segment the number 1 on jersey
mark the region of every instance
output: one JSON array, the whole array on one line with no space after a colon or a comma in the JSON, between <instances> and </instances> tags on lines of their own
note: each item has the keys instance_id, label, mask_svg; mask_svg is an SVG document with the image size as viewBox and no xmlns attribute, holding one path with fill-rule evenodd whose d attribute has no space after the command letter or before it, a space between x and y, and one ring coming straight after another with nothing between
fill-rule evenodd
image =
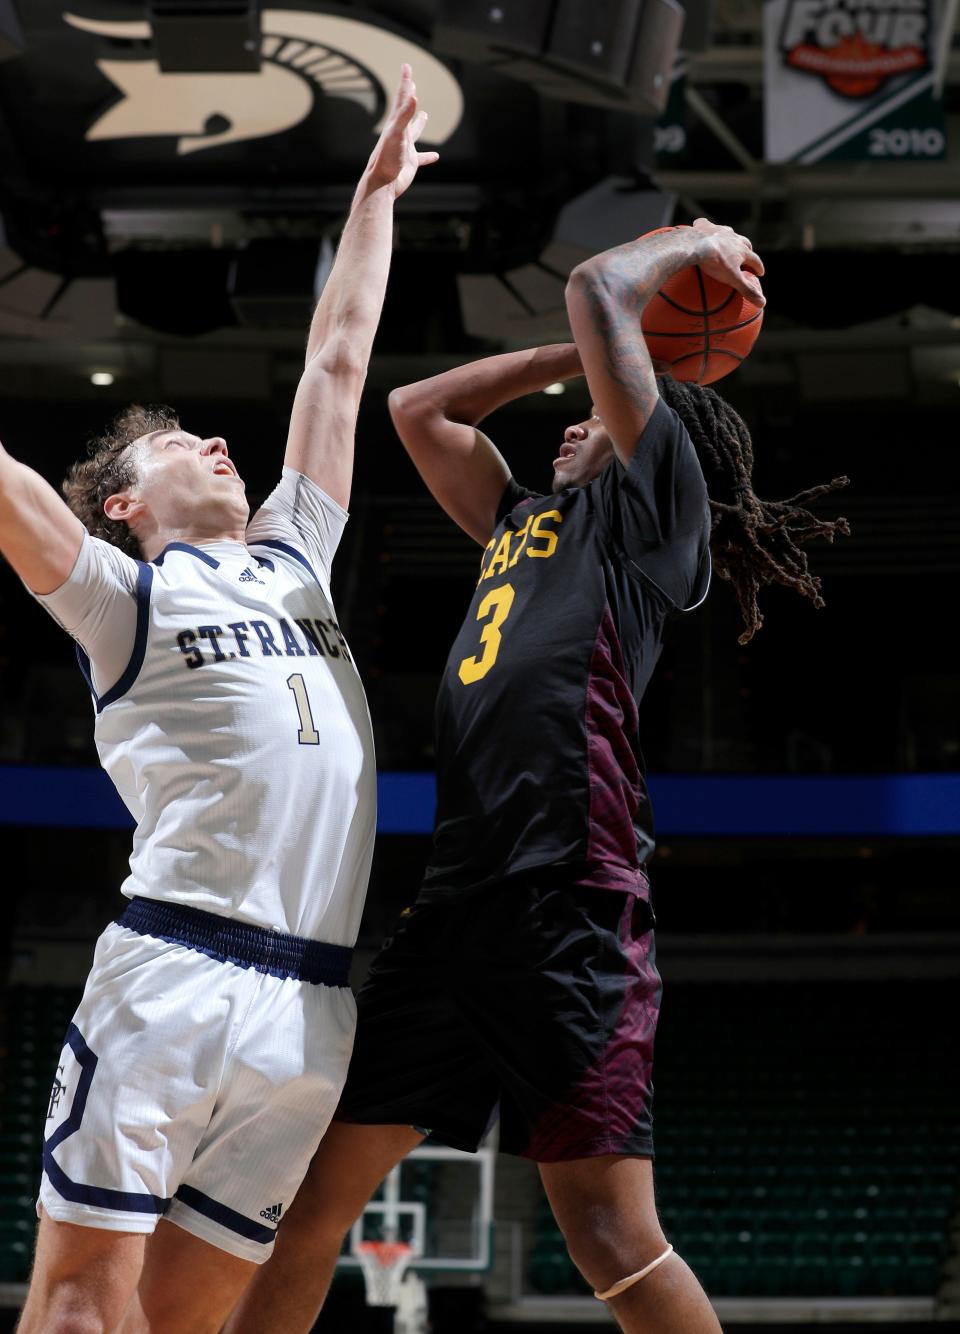
<instances>
[{"instance_id":1,"label":"number 1 on jersey","mask_svg":"<svg viewBox=\"0 0 960 1334\"><path fill-rule=\"evenodd\" d=\"M319 744L320 737L315 728L304 680L302 674L296 673L287 678L287 686L293 692L296 702L299 718L300 727L298 733L298 744L314 745Z\"/></svg>"},{"instance_id":2,"label":"number 1 on jersey","mask_svg":"<svg viewBox=\"0 0 960 1334\"><path fill-rule=\"evenodd\" d=\"M500 629L510 612L515 596L515 589L508 583L491 590L480 603L476 616L479 622L491 617L481 633L480 640L483 650L481 657L471 656L461 661L458 672L462 684L470 684L484 677L495 663L501 642Z\"/></svg>"}]
</instances>

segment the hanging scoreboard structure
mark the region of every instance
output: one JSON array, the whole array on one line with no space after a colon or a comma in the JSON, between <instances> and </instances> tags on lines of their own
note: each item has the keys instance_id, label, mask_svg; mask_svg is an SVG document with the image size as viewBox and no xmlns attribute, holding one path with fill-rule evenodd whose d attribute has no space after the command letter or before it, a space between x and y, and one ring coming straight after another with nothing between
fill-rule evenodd
<instances>
[{"instance_id":1,"label":"hanging scoreboard structure","mask_svg":"<svg viewBox=\"0 0 960 1334\"><path fill-rule=\"evenodd\" d=\"M670 88L672 69L684 26L684 11L676 0L501 0L495 5L485 0L441 0L432 34L437 52L490 66L497 72L528 83L546 96L657 117L665 107Z\"/></svg>"}]
</instances>

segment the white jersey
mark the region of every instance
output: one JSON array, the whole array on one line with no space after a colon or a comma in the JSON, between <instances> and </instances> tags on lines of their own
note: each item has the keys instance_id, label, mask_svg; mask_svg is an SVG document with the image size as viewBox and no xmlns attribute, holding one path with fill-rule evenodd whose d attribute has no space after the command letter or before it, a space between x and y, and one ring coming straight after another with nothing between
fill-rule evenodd
<instances>
[{"instance_id":1,"label":"white jersey","mask_svg":"<svg viewBox=\"0 0 960 1334\"><path fill-rule=\"evenodd\" d=\"M137 823L125 893L185 905L294 935L351 947L356 940L369 873L376 822L376 779L371 727L363 688L332 608L329 569L347 515L307 477L285 468L282 481L248 526L246 543L223 541L190 546L173 542L149 565L88 535L67 584L40 600L78 641L96 709L95 736L100 760Z\"/></svg>"}]
</instances>

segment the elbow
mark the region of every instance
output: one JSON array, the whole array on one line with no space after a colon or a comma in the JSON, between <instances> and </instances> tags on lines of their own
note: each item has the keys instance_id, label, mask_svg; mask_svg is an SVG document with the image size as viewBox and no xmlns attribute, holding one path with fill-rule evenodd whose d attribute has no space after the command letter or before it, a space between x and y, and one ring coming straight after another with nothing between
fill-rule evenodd
<instances>
[{"instance_id":1,"label":"elbow","mask_svg":"<svg viewBox=\"0 0 960 1334\"><path fill-rule=\"evenodd\" d=\"M601 256L595 256L576 265L570 272L566 286L566 292L568 299L572 295L590 292L604 286L604 270Z\"/></svg>"},{"instance_id":2,"label":"elbow","mask_svg":"<svg viewBox=\"0 0 960 1334\"><path fill-rule=\"evenodd\" d=\"M571 309L572 305L582 299L589 280L587 263L576 265L569 274L565 288L565 301L568 311Z\"/></svg>"},{"instance_id":3,"label":"elbow","mask_svg":"<svg viewBox=\"0 0 960 1334\"><path fill-rule=\"evenodd\" d=\"M587 260L578 264L571 270L567 280L566 289L568 294L581 288L589 281L592 270L593 260Z\"/></svg>"},{"instance_id":4,"label":"elbow","mask_svg":"<svg viewBox=\"0 0 960 1334\"><path fill-rule=\"evenodd\" d=\"M574 321L579 313L588 313L594 317L621 305L621 293L617 290L608 267L604 265L602 256L597 256L577 265L570 273L565 290L565 298L568 314Z\"/></svg>"},{"instance_id":5,"label":"elbow","mask_svg":"<svg viewBox=\"0 0 960 1334\"><path fill-rule=\"evenodd\" d=\"M415 385L407 385L394 388L388 396L388 407L392 420L396 426L421 414L423 408Z\"/></svg>"},{"instance_id":6,"label":"elbow","mask_svg":"<svg viewBox=\"0 0 960 1334\"><path fill-rule=\"evenodd\" d=\"M370 347L365 341L352 338L348 335L341 334L334 338L325 340L310 357L305 368L308 373L313 371L345 380L362 380L366 374L369 361Z\"/></svg>"},{"instance_id":7,"label":"elbow","mask_svg":"<svg viewBox=\"0 0 960 1334\"><path fill-rule=\"evenodd\" d=\"M391 418L394 422L404 415L406 387L399 387L393 389L388 395L387 402L388 408Z\"/></svg>"}]
</instances>

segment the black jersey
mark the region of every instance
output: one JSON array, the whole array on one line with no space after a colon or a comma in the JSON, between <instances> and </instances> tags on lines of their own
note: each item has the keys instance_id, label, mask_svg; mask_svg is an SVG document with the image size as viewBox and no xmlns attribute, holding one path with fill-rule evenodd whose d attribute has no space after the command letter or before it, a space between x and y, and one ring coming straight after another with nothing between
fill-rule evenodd
<instances>
[{"instance_id":1,"label":"black jersey","mask_svg":"<svg viewBox=\"0 0 960 1334\"><path fill-rule=\"evenodd\" d=\"M436 731L438 803L432 850L421 898L469 890L521 873L555 868L572 883L635 890L653 845L653 823L643 776L637 706L659 656L666 619L703 601L709 582L709 516L704 479L691 440L676 414L660 399L626 470L615 458L593 482L545 497L509 481L499 509L496 529L483 554L479 583L446 665L437 701Z\"/></svg>"}]
</instances>

